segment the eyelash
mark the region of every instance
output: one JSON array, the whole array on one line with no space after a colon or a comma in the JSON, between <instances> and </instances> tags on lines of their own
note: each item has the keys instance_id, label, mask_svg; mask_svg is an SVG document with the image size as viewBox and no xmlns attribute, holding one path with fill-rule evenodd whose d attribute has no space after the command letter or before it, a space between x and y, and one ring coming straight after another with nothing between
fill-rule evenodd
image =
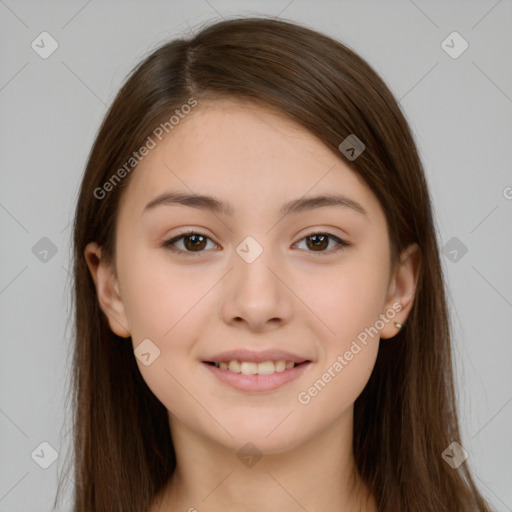
<instances>
[{"instance_id":1,"label":"eyelash","mask_svg":"<svg viewBox=\"0 0 512 512\"><path fill-rule=\"evenodd\" d=\"M192 251L177 249L172 245L181 239L189 237L193 235L198 235L213 242L210 238L196 231L188 231L168 240L163 243L163 247L173 252L183 254L191 255L195 257L198 256L206 250L196 251ZM338 246L333 249L321 251L305 251L310 253L321 255L319 256L328 255L337 252L349 246L349 244L342 239L332 234L325 232L314 232L300 239L299 242L317 235L324 235L338 243Z\"/></svg>"}]
</instances>

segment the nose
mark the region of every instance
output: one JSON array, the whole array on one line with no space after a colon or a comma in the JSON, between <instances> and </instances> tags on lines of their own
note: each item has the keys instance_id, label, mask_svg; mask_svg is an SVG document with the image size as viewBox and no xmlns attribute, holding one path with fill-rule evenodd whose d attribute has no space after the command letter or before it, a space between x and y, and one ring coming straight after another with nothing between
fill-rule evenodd
<instances>
[{"instance_id":1,"label":"nose","mask_svg":"<svg viewBox=\"0 0 512 512\"><path fill-rule=\"evenodd\" d=\"M225 322L234 326L242 326L251 331L259 332L270 331L280 327L290 321L293 309L292 294L286 284L285 272L275 259L271 261L271 250L264 250L258 258L250 263L247 262L236 253L234 253L234 268L229 274L224 297L222 312Z\"/></svg>"}]
</instances>

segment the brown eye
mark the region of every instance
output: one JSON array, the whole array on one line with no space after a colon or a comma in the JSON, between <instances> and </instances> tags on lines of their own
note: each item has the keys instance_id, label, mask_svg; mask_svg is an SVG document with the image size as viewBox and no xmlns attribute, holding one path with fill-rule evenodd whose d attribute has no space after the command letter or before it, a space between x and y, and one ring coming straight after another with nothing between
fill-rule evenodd
<instances>
[{"instance_id":1,"label":"brown eye","mask_svg":"<svg viewBox=\"0 0 512 512\"><path fill-rule=\"evenodd\" d=\"M203 249L206 245L206 238L200 235L189 235L183 237L185 246L187 250L194 251L198 250L199 251Z\"/></svg>"},{"instance_id":2,"label":"brown eye","mask_svg":"<svg viewBox=\"0 0 512 512\"><path fill-rule=\"evenodd\" d=\"M204 251L209 241L216 247L218 246L207 237L199 233L189 232L180 235L164 242L163 246L174 252L188 254L196 253L198 255ZM305 239L308 252L314 252L320 254L330 254L350 245L338 237L328 233L313 233L299 241L299 245ZM335 246L329 249L329 245L334 240ZM182 247L178 247L179 243L182 243Z\"/></svg>"},{"instance_id":3,"label":"brown eye","mask_svg":"<svg viewBox=\"0 0 512 512\"><path fill-rule=\"evenodd\" d=\"M309 252L324 253L329 253L334 252L350 245L340 238L328 233L315 233L303 238L299 243L305 240L307 248ZM326 251L331 241L335 241L338 246Z\"/></svg>"},{"instance_id":4,"label":"brown eye","mask_svg":"<svg viewBox=\"0 0 512 512\"><path fill-rule=\"evenodd\" d=\"M329 244L329 237L326 236L321 234L316 234L306 238L308 248L323 250L327 248Z\"/></svg>"},{"instance_id":5,"label":"brown eye","mask_svg":"<svg viewBox=\"0 0 512 512\"><path fill-rule=\"evenodd\" d=\"M164 242L163 246L175 252L188 253L199 253L203 252L209 240L211 243L211 240L207 237L198 233L190 232L178 236ZM179 242L182 242L183 248L177 247Z\"/></svg>"}]
</instances>

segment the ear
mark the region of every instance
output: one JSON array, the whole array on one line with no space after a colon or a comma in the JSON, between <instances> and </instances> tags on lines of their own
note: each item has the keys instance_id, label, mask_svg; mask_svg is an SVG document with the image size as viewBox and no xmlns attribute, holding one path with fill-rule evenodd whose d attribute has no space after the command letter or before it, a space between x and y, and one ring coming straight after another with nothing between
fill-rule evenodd
<instances>
[{"instance_id":1,"label":"ear","mask_svg":"<svg viewBox=\"0 0 512 512\"><path fill-rule=\"evenodd\" d=\"M113 267L102 259L101 247L95 242L91 242L86 247L84 253L85 258L96 287L98 300L100 306L107 318L111 330L120 337L126 338L130 337L130 332L129 325L124 306L120 296L118 282Z\"/></svg>"},{"instance_id":2,"label":"ear","mask_svg":"<svg viewBox=\"0 0 512 512\"><path fill-rule=\"evenodd\" d=\"M400 330L395 325L395 321L403 325L405 323L414 302L416 289L421 267L421 250L417 243L413 243L402 252L400 259L392 275L388 289L388 293L383 313L385 316L385 311L392 310L397 312L392 321L386 323L380 334L380 339L388 339L394 337Z\"/></svg>"}]
</instances>

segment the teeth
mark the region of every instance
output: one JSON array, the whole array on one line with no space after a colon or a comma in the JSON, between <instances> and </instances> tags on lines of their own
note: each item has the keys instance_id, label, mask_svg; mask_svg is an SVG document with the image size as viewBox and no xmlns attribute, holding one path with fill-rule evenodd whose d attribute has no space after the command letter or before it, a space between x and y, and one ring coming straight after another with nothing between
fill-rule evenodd
<instances>
[{"instance_id":1,"label":"teeth","mask_svg":"<svg viewBox=\"0 0 512 512\"><path fill-rule=\"evenodd\" d=\"M229 371L236 373L240 373L241 370L239 361L233 360L229 362L228 367Z\"/></svg>"},{"instance_id":2,"label":"teeth","mask_svg":"<svg viewBox=\"0 0 512 512\"><path fill-rule=\"evenodd\" d=\"M275 363L272 361L268 361L264 362L261 362L257 364L257 373L261 375L265 375L272 374L275 372Z\"/></svg>"},{"instance_id":3,"label":"teeth","mask_svg":"<svg viewBox=\"0 0 512 512\"><path fill-rule=\"evenodd\" d=\"M286 368L286 362L281 360L275 362L275 371L277 372L281 372L285 370Z\"/></svg>"},{"instance_id":4,"label":"teeth","mask_svg":"<svg viewBox=\"0 0 512 512\"><path fill-rule=\"evenodd\" d=\"M223 370L227 370L236 373L241 373L245 375L269 375L275 372L281 372L294 367L296 363L289 361L282 360L274 361L268 361L257 363L244 361L232 360L228 362L215 363L215 366Z\"/></svg>"},{"instance_id":5,"label":"teeth","mask_svg":"<svg viewBox=\"0 0 512 512\"><path fill-rule=\"evenodd\" d=\"M250 375L257 374L258 372L259 366L257 363L249 362L241 362L240 366L240 370L242 374L246 375Z\"/></svg>"}]
</instances>

